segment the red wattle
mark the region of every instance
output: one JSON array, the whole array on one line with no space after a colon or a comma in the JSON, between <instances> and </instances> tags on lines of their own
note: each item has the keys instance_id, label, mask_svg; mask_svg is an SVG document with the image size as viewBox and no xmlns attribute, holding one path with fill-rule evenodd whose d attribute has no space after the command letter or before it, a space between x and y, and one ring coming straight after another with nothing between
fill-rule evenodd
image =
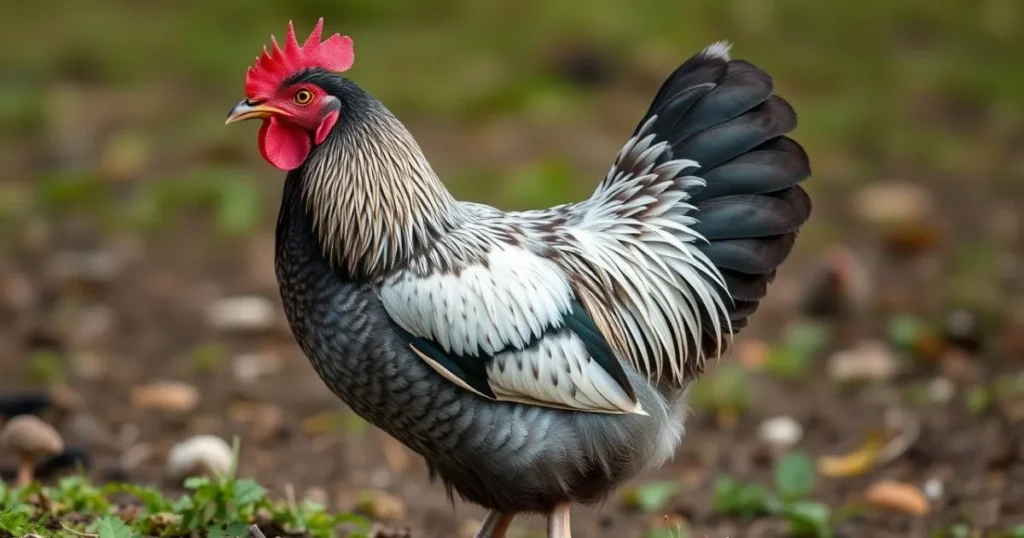
<instances>
[{"instance_id":1,"label":"red wattle","mask_svg":"<svg viewBox=\"0 0 1024 538\"><path fill-rule=\"evenodd\" d=\"M262 155L271 165L282 170L289 171L299 168L309 155L312 145L308 132L298 126L283 122L273 116L263 121L259 134L259 148Z\"/></svg>"}]
</instances>

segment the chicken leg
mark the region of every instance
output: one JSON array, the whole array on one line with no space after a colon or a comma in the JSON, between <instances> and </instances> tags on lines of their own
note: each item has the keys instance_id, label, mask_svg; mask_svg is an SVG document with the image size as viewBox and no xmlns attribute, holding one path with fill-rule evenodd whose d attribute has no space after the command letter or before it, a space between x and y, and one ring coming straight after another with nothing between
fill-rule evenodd
<instances>
[{"instance_id":1,"label":"chicken leg","mask_svg":"<svg viewBox=\"0 0 1024 538\"><path fill-rule=\"evenodd\" d=\"M490 510L487 514L483 523L474 538L505 538L508 529L515 515L503 513L494 510Z\"/></svg>"},{"instance_id":2,"label":"chicken leg","mask_svg":"<svg viewBox=\"0 0 1024 538\"><path fill-rule=\"evenodd\" d=\"M547 533L547 538L571 538L570 525L570 503L564 503L556 506L548 516Z\"/></svg>"}]
</instances>

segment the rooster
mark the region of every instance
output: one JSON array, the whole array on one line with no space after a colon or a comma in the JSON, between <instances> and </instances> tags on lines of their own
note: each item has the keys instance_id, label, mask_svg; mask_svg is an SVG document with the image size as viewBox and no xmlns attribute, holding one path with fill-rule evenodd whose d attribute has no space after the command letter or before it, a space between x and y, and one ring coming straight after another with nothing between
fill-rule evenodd
<instances>
[{"instance_id":1,"label":"rooster","mask_svg":"<svg viewBox=\"0 0 1024 538\"><path fill-rule=\"evenodd\" d=\"M685 391L709 360L719 357L759 304L812 207L800 183L811 174L803 148L785 135L797 125L794 110L773 92L772 77L748 62L729 59L729 45L717 42L689 59L671 74L589 200L540 210L513 212L455 199L439 179L411 134L384 105L342 74L354 63L353 41L336 33L322 41L323 18L301 46L290 22L283 48L273 39L246 74L245 99L231 109L226 123L259 118L258 148L267 162L287 172L276 230L276 272L286 317L299 345L327 386L360 415L423 456L433 477L440 477L449 493L489 509L478 538L503 537L516 514L544 513L550 538L570 538L570 505L600 502L624 482L670 459L682 437Z\"/></svg>"}]
</instances>

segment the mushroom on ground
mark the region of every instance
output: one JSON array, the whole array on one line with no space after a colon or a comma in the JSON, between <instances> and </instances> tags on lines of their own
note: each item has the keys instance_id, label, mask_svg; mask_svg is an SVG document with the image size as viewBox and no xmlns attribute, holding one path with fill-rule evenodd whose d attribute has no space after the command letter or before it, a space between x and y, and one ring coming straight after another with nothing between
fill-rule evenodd
<instances>
[{"instance_id":1,"label":"mushroom on ground","mask_svg":"<svg viewBox=\"0 0 1024 538\"><path fill-rule=\"evenodd\" d=\"M61 453L64 449L64 443L59 433L51 426L34 415L18 415L8 420L0 431L0 444L17 452L20 461L18 469L17 482L19 486L25 486L32 482L35 462L42 458L53 456Z\"/></svg>"},{"instance_id":2,"label":"mushroom on ground","mask_svg":"<svg viewBox=\"0 0 1024 538\"><path fill-rule=\"evenodd\" d=\"M215 475L225 475L230 469L234 457L231 447L221 438L211 435L198 435L173 446L169 452L167 466L169 474L176 478L181 478L193 473L207 473Z\"/></svg>"}]
</instances>

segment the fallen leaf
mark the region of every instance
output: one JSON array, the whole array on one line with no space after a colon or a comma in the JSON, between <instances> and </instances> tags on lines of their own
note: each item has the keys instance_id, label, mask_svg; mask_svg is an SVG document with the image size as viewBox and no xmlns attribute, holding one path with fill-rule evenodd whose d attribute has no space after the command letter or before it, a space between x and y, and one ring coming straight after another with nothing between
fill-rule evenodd
<instances>
[{"instance_id":1,"label":"fallen leaf","mask_svg":"<svg viewBox=\"0 0 1024 538\"><path fill-rule=\"evenodd\" d=\"M358 509L362 512L374 519L397 520L395 521L404 519L405 513L405 506L401 499L387 493L380 491L371 490L361 492L359 496Z\"/></svg>"},{"instance_id":2,"label":"fallen leaf","mask_svg":"<svg viewBox=\"0 0 1024 538\"><path fill-rule=\"evenodd\" d=\"M913 485L895 481L883 480L872 485L865 494L865 501L870 506L898 511L908 514L920 516L926 515L929 511L929 504L927 499L920 489Z\"/></svg>"},{"instance_id":3,"label":"fallen leaf","mask_svg":"<svg viewBox=\"0 0 1024 538\"><path fill-rule=\"evenodd\" d=\"M162 381L132 389L130 398L134 407L144 409L156 409L173 412L183 413L193 410L198 404L201 397L197 388L187 383L170 381Z\"/></svg>"},{"instance_id":4,"label":"fallen leaf","mask_svg":"<svg viewBox=\"0 0 1024 538\"><path fill-rule=\"evenodd\" d=\"M862 474L871 468L879 459L885 446L885 435L883 431L877 430L869 433L861 447L848 454L836 456L822 456L818 458L817 466L820 474L829 477L850 477Z\"/></svg>"},{"instance_id":5,"label":"fallen leaf","mask_svg":"<svg viewBox=\"0 0 1024 538\"><path fill-rule=\"evenodd\" d=\"M735 426L738 419L738 410L733 406L724 406L717 409L716 414L716 419L719 426L723 429L730 430Z\"/></svg>"},{"instance_id":6,"label":"fallen leaf","mask_svg":"<svg viewBox=\"0 0 1024 538\"><path fill-rule=\"evenodd\" d=\"M753 370L761 369L768 359L770 347L767 342L757 339L747 339L737 344L734 352L740 364Z\"/></svg>"},{"instance_id":7,"label":"fallen leaf","mask_svg":"<svg viewBox=\"0 0 1024 538\"><path fill-rule=\"evenodd\" d=\"M345 424L345 416L339 412L325 412L310 416L302 420L301 425L301 429L308 435L320 435L337 431L342 429Z\"/></svg>"}]
</instances>

